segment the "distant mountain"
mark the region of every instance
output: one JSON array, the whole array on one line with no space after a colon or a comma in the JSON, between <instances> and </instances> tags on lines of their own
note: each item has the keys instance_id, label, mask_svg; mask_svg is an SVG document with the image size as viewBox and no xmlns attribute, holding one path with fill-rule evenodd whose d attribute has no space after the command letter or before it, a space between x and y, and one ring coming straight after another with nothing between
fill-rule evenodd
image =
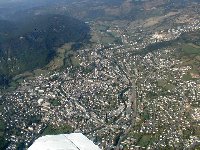
<instances>
[{"instance_id":1,"label":"distant mountain","mask_svg":"<svg viewBox=\"0 0 200 150\"><path fill-rule=\"evenodd\" d=\"M49 7L53 5L54 6L58 4L69 3L73 1L74 0L0 0L0 19L12 19L13 15L15 15L15 13L22 12L28 10L35 9L33 8L45 7Z\"/></svg>"},{"instance_id":2,"label":"distant mountain","mask_svg":"<svg viewBox=\"0 0 200 150\"><path fill-rule=\"evenodd\" d=\"M45 15L26 15L19 20L13 21L0 20L0 78L0 82L7 83L7 78L27 70L31 70L37 68L42 67L48 63L54 56L55 52L55 49L68 42L79 42L86 41L89 37L89 27L85 23L71 17L66 16L62 15L55 15L47 14Z\"/></svg>"}]
</instances>

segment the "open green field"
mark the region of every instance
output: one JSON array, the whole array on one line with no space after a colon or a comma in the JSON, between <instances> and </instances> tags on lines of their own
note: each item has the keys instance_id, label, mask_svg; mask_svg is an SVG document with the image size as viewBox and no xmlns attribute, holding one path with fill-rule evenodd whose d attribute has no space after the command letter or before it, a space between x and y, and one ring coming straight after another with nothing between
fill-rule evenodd
<instances>
[{"instance_id":1,"label":"open green field","mask_svg":"<svg viewBox=\"0 0 200 150\"><path fill-rule=\"evenodd\" d=\"M195 45L192 43L188 43L190 44L185 44L182 46L182 50L184 55L191 55L195 54L196 55L200 55L200 46Z\"/></svg>"},{"instance_id":2,"label":"open green field","mask_svg":"<svg viewBox=\"0 0 200 150\"><path fill-rule=\"evenodd\" d=\"M52 125L48 125L43 132L42 135L50 135L61 134L65 134L69 133L73 131L72 127L68 125L63 125L59 127L56 127Z\"/></svg>"},{"instance_id":3,"label":"open green field","mask_svg":"<svg viewBox=\"0 0 200 150\"><path fill-rule=\"evenodd\" d=\"M186 66L190 66L191 68L192 69L188 71L188 73L183 76L183 80L188 81L188 80L192 80L193 79L192 74L197 76L200 75L200 46L197 45L192 43L185 43L180 47L181 49L180 58L183 63L177 66L178 67Z\"/></svg>"},{"instance_id":4,"label":"open green field","mask_svg":"<svg viewBox=\"0 0 200 150\"><path fill-rule=\"evenodd\" d=\"M56 55L54 59L46 66L47 70L55 70L60 68L64 65L65 53L69 52L71 48L72 44L73 43L67 43L69 44L64 44L62 47L57 49Z\"/></svg>"}]
</instances>

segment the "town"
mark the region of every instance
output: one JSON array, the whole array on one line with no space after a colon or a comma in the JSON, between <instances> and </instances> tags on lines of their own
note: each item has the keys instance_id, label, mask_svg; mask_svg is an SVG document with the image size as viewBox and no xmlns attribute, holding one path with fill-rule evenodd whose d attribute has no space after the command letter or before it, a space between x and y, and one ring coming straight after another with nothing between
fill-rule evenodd
<instances>
[{"instance_id":1,"label":"town","mask_svg":"<svg viewBox=\"0 0 200 150\"><path fill-rule=\"evenodd\" d=\"M161 26L154 30L150 29L156 24L151 22L142 25L138 22L131 22L127 29L127 23L121 26L104 22L89 22L93 36L93 45L77 51L75 57L79 62L77 66L70 66L60 71L55 71L44 75L42 74L31 79L24 79L16 90L3 96L4 100L4 110L2 115L7 124L8 133L6 138L11 142L7 149L16 149L18 142L24 142L26 147L42 133L49 124L55 127L55 128L66 124L72 128L74 132L80 132L84 134L102 149L110 149L114 148L125 149L162 149L167 147L177 149L189 149L200 143L199 129L200 113L199 101L200 97L200 77L198 73L192 72L193 66L184 63L177 53L178 48L171 45L158 48L155 50L146 51L152 45L176 40L184 33L196 31L200 30L200 18L198 16L188 19L189 21L177 26ZM111 37L102 42L101 36L103 37L114 34L116 39L122 39L120 44L113 42ZM98 27L103 25L109 27L100 31ZM167 14L163 20L169 16L178 15L176 14ZM198 64L200 60L198 56Z\"/></svg>"}]
</instances>

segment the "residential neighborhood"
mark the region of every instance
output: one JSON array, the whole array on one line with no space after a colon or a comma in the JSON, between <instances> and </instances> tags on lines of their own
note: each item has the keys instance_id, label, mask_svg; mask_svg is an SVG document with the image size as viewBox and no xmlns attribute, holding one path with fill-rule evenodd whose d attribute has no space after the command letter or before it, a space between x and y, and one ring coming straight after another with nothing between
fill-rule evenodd
<instances>
[{"instance_id":1,"label":"residential neighborhood","mask_svg":"<svg viewBox=\"0 0 200 150\"><path fill-rule=\"evenodd\" d=\"M199 131L200 109L199 105L200 93L200 82L199 75L192 71L194 66L190 64L186 64L177 52L177 48L171 45L148 51L149 46L163 42L174 41L179 38L182 34L200 30L200 18L191 18L191 21L175 27L169 26L152 30L139 25L125 29L123 26L115 26L111 24L108 30L99 32L96 27L99 22L89 22L92 31L96 34L103 34L112 33L122 40L122 44L111 43L107 44L100 39L96 38L96 44L87 48L83 48L76 52L75 58L80 62L76 67L70 66L60 71L55 71L48 74L43 74L30 78L25 78L20 84L17 89L3 96L4 112L1 114L7 125L6 127L8 131L6 137L11 143L7 149L16 149L18 143L22 142L28 147L32 142L40 136L48 125L56 127L67 125L73 129L73 132L80 132L85 135L102 149L126 149L130 150L141 149L161 149L168 146L177 149L189 149L200 142Z\"/></svg>"}]
</instances>

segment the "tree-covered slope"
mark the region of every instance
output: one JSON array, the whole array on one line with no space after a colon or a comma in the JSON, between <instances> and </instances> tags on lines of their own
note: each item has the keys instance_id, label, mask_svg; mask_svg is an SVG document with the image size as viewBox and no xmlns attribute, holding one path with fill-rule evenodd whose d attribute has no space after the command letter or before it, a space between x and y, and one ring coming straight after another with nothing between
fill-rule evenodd
<instances>
[{"instance_id":1,"label":"tree-covered slope","mask_svg":"<svg viewBox=\"0 0 200 150\"><path fill-rule=\"evenodd\" d=\"M20 18L20 21L12 21L14 22L2 20L0 22L0 82L4 82L7 80L3 77L9 78L8 77L22 72L27 70L31 70L37 68L42 67L48 63L54 55L56 49L65 43L70 42L81 42L86 41L89 37L89 27L84 23L76 19L67 16L59 15L52 15L49 14L45 15L26 15L26 17Z\"/></svg>"}]
</instances>

